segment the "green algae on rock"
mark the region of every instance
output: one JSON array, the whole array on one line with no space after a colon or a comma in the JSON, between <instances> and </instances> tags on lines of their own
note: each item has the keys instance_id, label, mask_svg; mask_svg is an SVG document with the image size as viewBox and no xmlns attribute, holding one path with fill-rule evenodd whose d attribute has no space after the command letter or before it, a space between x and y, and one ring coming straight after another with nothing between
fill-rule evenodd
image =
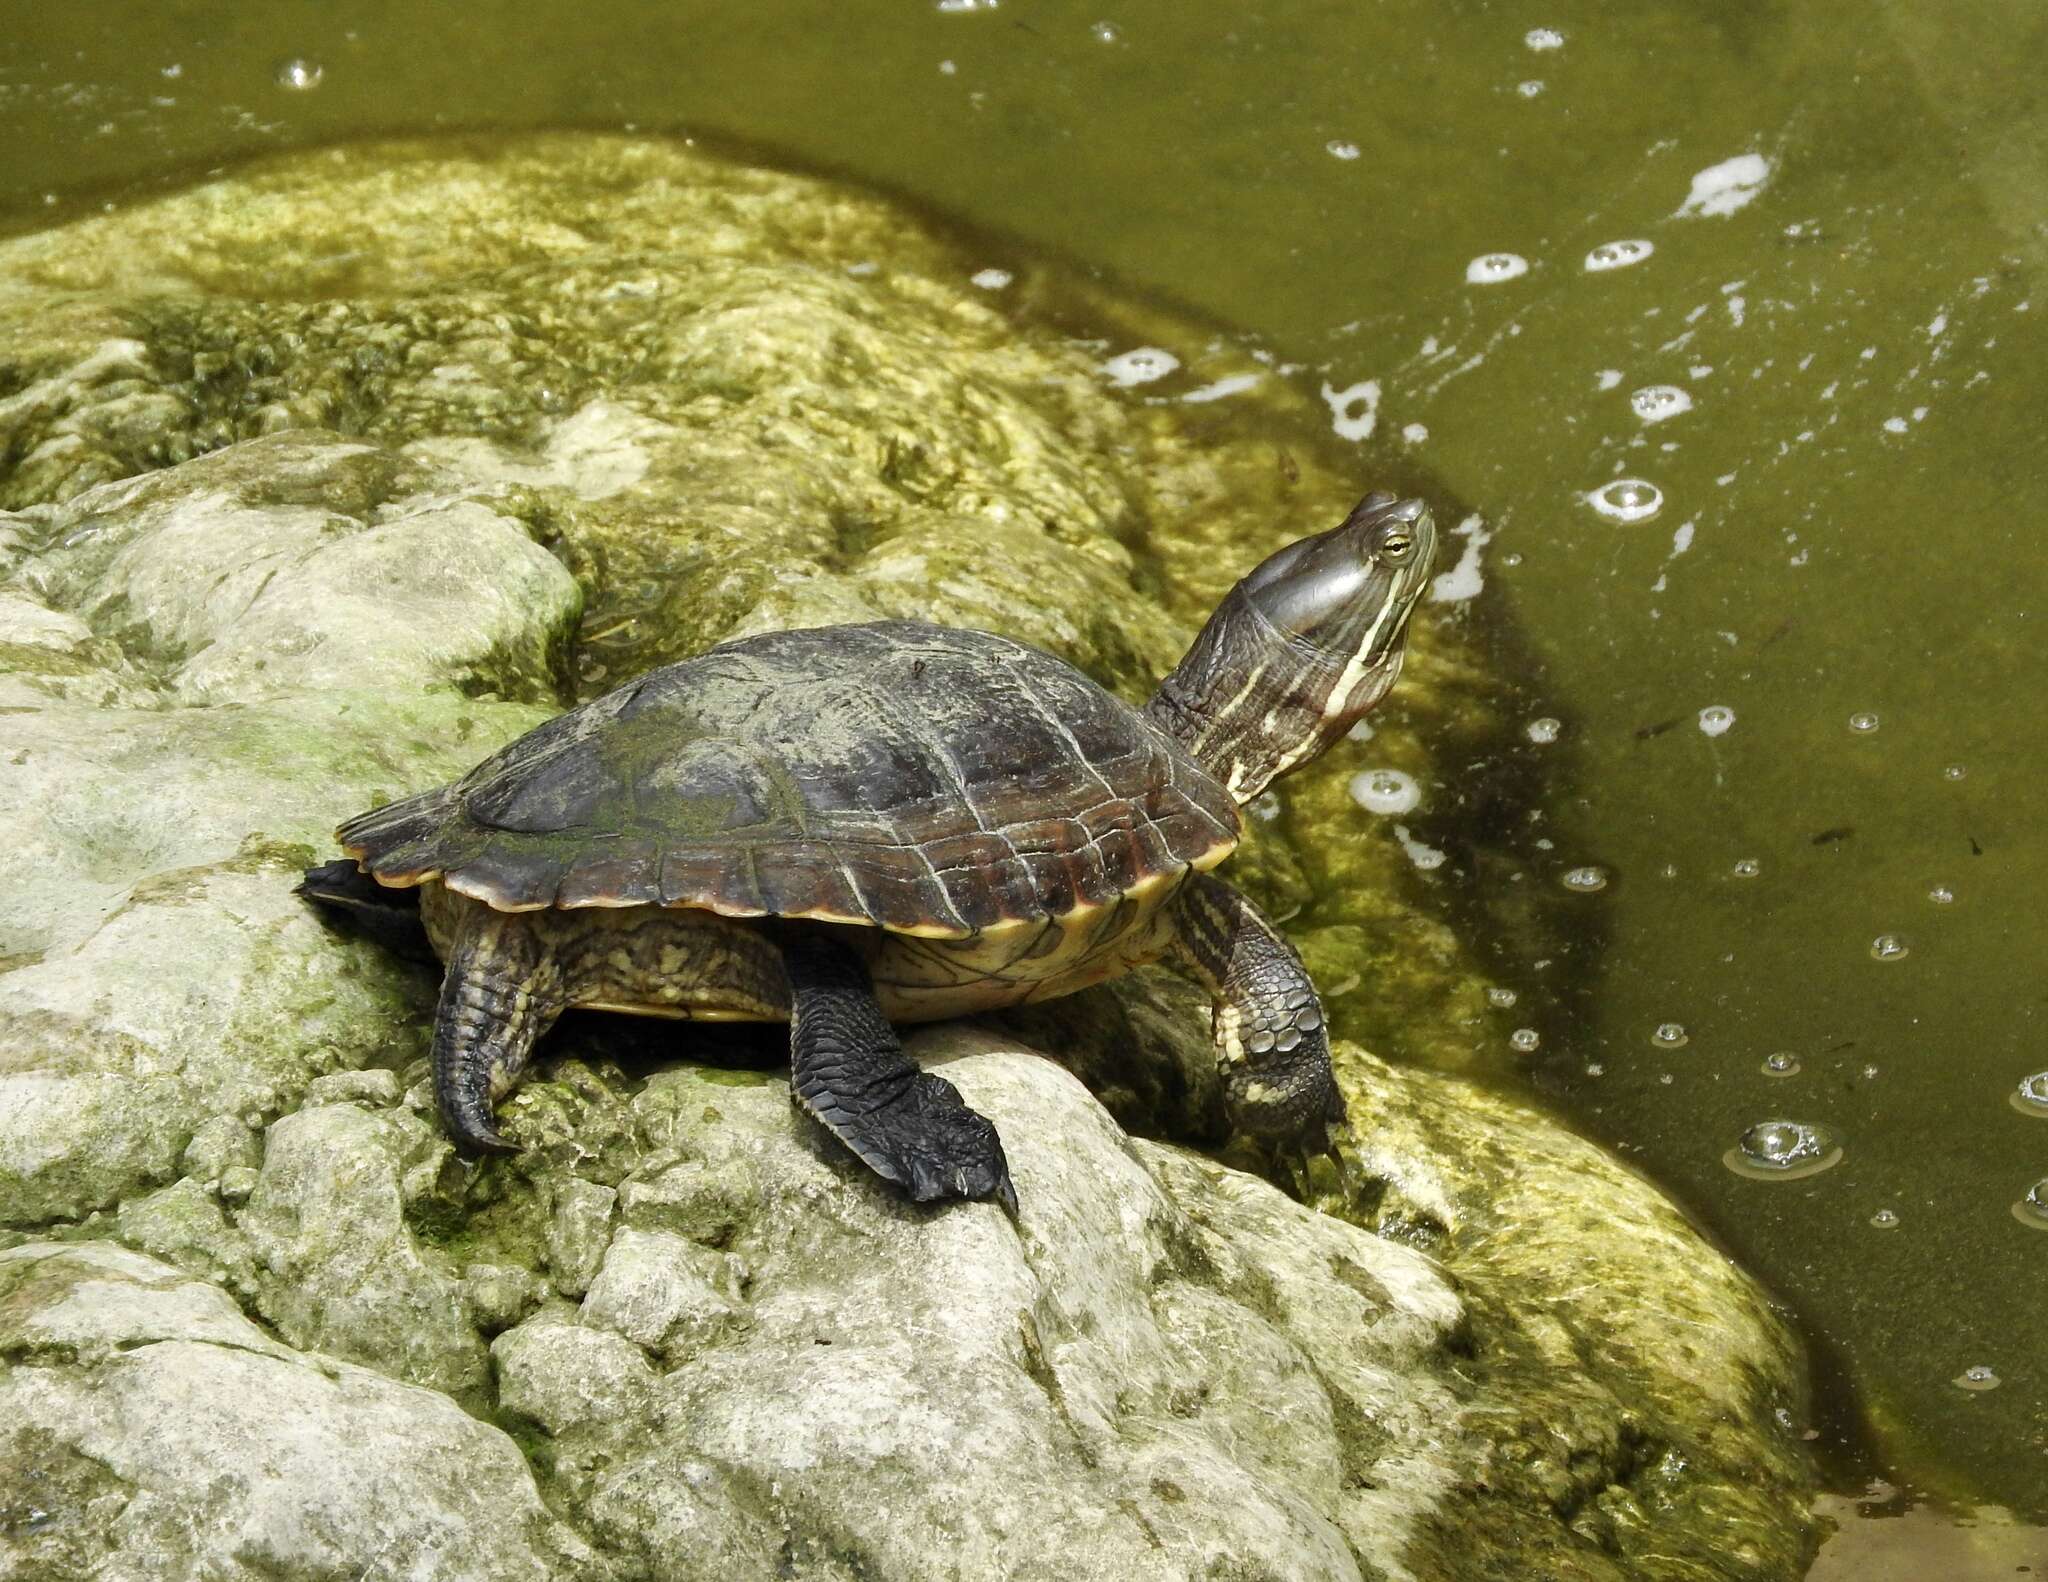
<instances>
[{"instance_id":1,"label":"green algae on rock","mask_svg":"<svg viewBox=\"0 0 2048 1582\"><path fill-rule=\"evenodd\" d=\"M183 1356L203 1372L286 1369L218 1426L221 1457L364 1420L383 1504L432 1514L397 1536L343 1505L369 1487L288 1480L270 1547L231 1558L213 1479L146 1481L107 1423L64 1404L133 1378L139 1401L178 1400L168 1331L135 1357L1 1345L0 1467L63 1496L48 1523L0 1526L0 1550L57 1573L133 1558L101 1511L147 1492L153 1542L223 1576L385 1564L431 1542L452 1574L909 1575L1185 1576L1233 1563L1292 1576L1789 1577L1806 1545L1796 1354L1759 1294L1640 1183L1538 1117L1427 1073L1349 1062L1368 1185L1349 1226L1178 1146L1128 1140L1078 1084L1008 1036L942 1029L918 1043L1003 1124L1029 1188L1022 1232L980 1209L929 1216L882 1197L796 1121L781 1082L690 1066L691 1042L566 1028L552 1069L507 1108L524 1156L477 1168L446 1149L418 1075L432 987L425 973L321 929L288 892L338 814L448 778L573 697L728 636L799 623L905 614L991 628L1048 646L1130 697L1150 690L1223 583L1357 494L1303 409L1271 379L1223 403L1170 380L1124 391L1100 372L1105 349L1167 345L1204 379L1239 371L1198 327L1020 262L1013 315L969 282L986 257L876 198L646 140L569 137L365 147L275 161L169 198L0 245L0 742L14 845L0 855L0 1230L24 1268L63 1258L135 1259L76 1288L186 1289L245 1327ZM1247 858L1276 912L1307 907L1318 970L1356 973L1380 1052L1460 1067L1491 1037L1481 975L1399 846L1345 807L1343 760L1307 772ZM1202 1019L1161 979L1040 1029L1133 1121L1164 1137L1203 1135ZM1497 679L1464 623L1420 627L1401 705L1371 747L1415 774L1462 764L1498 734ZM0 1278L10 1325L85 1302ZM436 1465L385 1455L411 1402ZM1148 1030L1109 1060L1105 1024ZM451 1493L447 1465L486 1469Z\"/></svg>"}]
</instances>

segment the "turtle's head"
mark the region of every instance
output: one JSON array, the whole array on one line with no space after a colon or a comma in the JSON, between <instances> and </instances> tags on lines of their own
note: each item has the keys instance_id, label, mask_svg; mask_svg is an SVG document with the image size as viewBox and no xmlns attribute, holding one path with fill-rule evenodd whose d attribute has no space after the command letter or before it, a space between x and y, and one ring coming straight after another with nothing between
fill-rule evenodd
<instances>
[{"instance_id":1,"label":"turtle's head","mask_svg":"<svg viewBox=\"0 0 2048 1582\"><path fill-rule=\"evenodd\" d=\"M1244 804L1256 797L1271 780L1322 752L1387 693L1402 667L1408 618L1428 579L1435 548L1435 526L1424 503L1375 492L1360 502L1340 526L1281 548L1234 586L1149 706L1149 712Z\"/></svg>"}]
</instances>

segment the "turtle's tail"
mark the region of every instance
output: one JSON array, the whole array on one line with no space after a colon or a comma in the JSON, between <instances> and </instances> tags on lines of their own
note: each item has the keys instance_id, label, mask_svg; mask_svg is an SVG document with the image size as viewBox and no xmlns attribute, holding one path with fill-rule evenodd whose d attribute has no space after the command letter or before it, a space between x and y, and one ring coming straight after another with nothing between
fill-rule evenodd
<instances>
[{"instance_id":1,"label":"turtle's tail","mask_svg":"<svg viewBox=\"0 0 2048 1582\"><path fill-rule=\"evenodd\" d=\"M437 960L420 917L418 889L397 889L378 884L351 859L342 859L308 869L295 891L331 916L405 959L428 963Z\"/></svg>"}]
</instances>

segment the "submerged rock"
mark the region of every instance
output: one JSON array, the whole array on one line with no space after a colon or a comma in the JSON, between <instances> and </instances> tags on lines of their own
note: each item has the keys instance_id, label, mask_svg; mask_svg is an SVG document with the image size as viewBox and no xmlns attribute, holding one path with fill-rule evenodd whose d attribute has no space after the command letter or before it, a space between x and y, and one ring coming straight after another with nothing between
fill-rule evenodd
<instances>
[{"instance_id":1,"label":"submerged rock","mask_svg":"<svg viewBox=\"0 0 2048 1582\"><path fill-rule=\"evenodd\" d=\"M0 886L0 1318L0 1560L26 1574L804 1577L1761 1577L1793 1575L1806 1544L1797 1351L1759 1294L1645 1184L1539 1116L1411 1063L1460 1068L1493 1035L1480 975L1399 846L1347 803L1343 753L1290 784L1288 811L1232 869L1280 913L1302 908L1338 1024L1410 1066L1342 1048L1362 1177L1319 1213L1171 1139L1215 1133L1204 1010L1155 975L991 1030L935 1028L913 1042L1002 1127L1025 1210L918 1210L886 1192L790 1107L781 1078L689 1062L773 1058L773 1042L588 1019L504 1113L518 1158L465 1163L442 1140L422 1075L433 975L323 927L289 892L339 816L451 776L577 695L727 636L788 624L917 613L1047 644L1133 697L1172 662L1204 607L1268 546L1333 519L1358 491L1275 380L1226 401L1177 399L1258 367L1187 326L1024 267L1019 321L967 283L986 261L875 199L647 141L567 137L305 155L0 249L0 754ZM1492 739L1496 682L1472 633L1435 620L1372 750L1422 780ZM1121 389L1099 369L1109 349L1172 345L1191 381Z\"/></svg>"}]
</instances>

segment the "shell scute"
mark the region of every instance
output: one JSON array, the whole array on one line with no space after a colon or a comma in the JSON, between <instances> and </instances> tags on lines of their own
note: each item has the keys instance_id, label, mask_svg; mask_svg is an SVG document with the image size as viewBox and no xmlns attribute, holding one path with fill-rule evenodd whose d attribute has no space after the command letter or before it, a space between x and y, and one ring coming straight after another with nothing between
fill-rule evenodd
<instances>
[{"instance_id":1,"label":"shell scute","mask_svg":"<svg viewBox=\"0 0 2048 1582\"><path fill-rule=\"evenodd\" d=\"M653 905L856 921L902 931L954 937L1109 905L1198 861L1212 865L1237 839L1237 810L1226 792L1148 719L1051 656L999 637L905 621L763 634L666 668L537 728L453 784L349 820L339 838L381 882L404 885L432 875L499 908Z\"/></svg>"}]
</instances>

